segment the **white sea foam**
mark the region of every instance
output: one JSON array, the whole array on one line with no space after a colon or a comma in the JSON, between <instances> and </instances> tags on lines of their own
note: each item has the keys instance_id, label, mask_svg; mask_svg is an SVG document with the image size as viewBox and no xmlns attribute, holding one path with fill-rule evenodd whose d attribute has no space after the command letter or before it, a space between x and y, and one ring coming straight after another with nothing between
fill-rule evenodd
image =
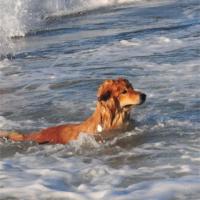
<instances>
[{"instance_id":1,"label":"white sea foam","mask_svg":"<svg viewBox=\"0 0 200 200\"><path fill-rule=\"evenodd\" d=\"M12 127L16 127L17 125L17 123L7 119L5 117L1 116L0 117L0 129L11 128Z\"/></svg>"},{"instance_id":2,"label":"white sea foam","mask_svg":"<svg viewBox=\"0 0 200 200\"><path fill-rule=\"evenodd\" d=\"M27 119L28 120L23 120L13 121L6 118L2 116L0 116L0 129L3 130L16 130L21 129L26 130L24 129L29 130L33 130L36 126L36 125L38 122ZM41 128L46 126L45 125L48 123L45 120L41 119L40 120Z\"/></svg>"},{"instance_id":3,"label":"white sea foam","mask_svg":"<svg viewBox=\"0 0 200 200\"><path fill-rule=\"evenodd\" d=\"M138 41L132 41L134 40L130 41L126 40L121 40L120 43L125 46L131 46L129 47L134 46L139 46L142 44Z\"/></svg>"},{"instance_id":4,"label":"white sea foam","mask_svg":"<svg viewBox=\"0 0 200 200\"><path fill-rule=\"evenodd\" d=\"M0 62L0 70L6 68L14 66L13 65L8 59L4 59L4 60Z\"/></svg>"},{"instance_id":5,"label":"white sea foam","mask_svg":"<svg viewBox=\"0 0 200 200\"><path fill-rule=\"evenodd\" d=\"M72 141L70 143L71 147L72 147L76 150L74 151L79 151L80 149L89 148L96 148L100 147L101 144L96 141L94 137L84 133L81 133L79 136L78 140Z\"/></svg>"},{"instance_id":6,"label":"white sea foam","mask_svg":"<svg viewBox=\"0 0 200 200\"><path fill-rule=\"evenodd\" d=\"M1 181L0 186L6 184L6 187L2 187L0 191L1 197L9 197L9 193L13 197L21 199L27 198L40 199L54 198L91 199L130 199L134 196L135 199L154 199L158 200L162 199L167 200L174 198L194 195L198 194L199 186L200 182L196 175L193 176L190 174L198 169L193 169L192 165L184 163L154 163L150 158L150 162L138 167L129 165L122 163L120 168L113 167L108 164L109 160L118 160L122 157L128 159L134 157L140 157L146 155L153 156L159 153L169 152L169 146L166 146L167 143L161 142L143 144L128 151L113 146L112 150L105 146L100 145L90 136L82 134L77 141L72 142L67 145L55 145L33 146L27 149L26 153L18 153L10 159L8 158L4 160L0 161L0 175ZM168 178L168 173L174 173L177 175L173 178ZM110 156L109 151L120 151L117 154L113 153ZM136 133L127 132L127 137ZM101 156L98 154L98 150L103 151ZM184 177L178 177L176 176L184 174ZM138 183L138 176L141 179ZM98 156L88 156L90 154ZM147 180L150 175L151 180ZM128 181L128 186L124 185ZM145 160L149 159L146 156Z\"/></svg>"},{"instance_id":7,"label":"white sea foam","mask_svg":"<svg viewBox=\"0 0 200 200\"><path fill-rule=\"evenodd\" d=\"M15 156L16 160L4 160L4 162L0 162L0 168L4 173L0 172L0 176L2 179L0 185L7 183L7 187L3 187L0 191L1 197L8 197L10 193L12 197L23 199L28 198L39 199L54 198L91 199L132 199L133 195L135 199L158 199L169 199L176 198L181 196L190 195L198 193L200 181L196 176L189 176L173 178L167 178L156 180L146 180L139 182L135 181L127 186L120 185L123 181L132 177L136 180L138 175L148 177L148 174L155 174L155 178L160 173L161 175L168 170L171 171L177 168L176 166L168 165L166 166L144 167L133 169L129 166L125 165L119 169L115 169L104 164L101 160L93 158L91 162L84 163L79 157L64 157L64 151L69 150L62 145L58 148L63 151L63 156L59 158L58 149L55 155L52 151L52 146L49 148L45 147L43 153L39 154L38 152L24 156L19 154ZM180 167L180 173L186 173L190 172L190 168L184 165Z\"/></svg>"},{"instance_id":8,"label":"white sea foam","mask_svg":"<svg viewBox=\"0 0 200 200\"><path fill-rule=\"evenodd\" d=\"M183 45L187 45L183 41L179 39L162 36L157 37L157 36L155 37L148 38L141 40L137 39L127 40L122 40L121 39L120 44L125 47L131 48L134 53L135 56L144 55L142 54L148 55L148 53L151 53L151 55L153 51L154 53L161 52L165 52L170 50L174 50L185 46ZM116 47L118 47L117 44Z\"/></svg>"},{"instance_id":9,"label":"white sea foam","mask_svg":"<svg viewBox=\"0 0 200 200\"><path fill-rule=\"evenodd\" d=\"M75 1L67 0L46 0L42 1L38 0L7 0L9 1L0 0L0 11L1 9L0 16L0 55L10 53L14 48L11 38L14 37L24 36L30 31L34 31L40 28L42 24L45 20L45 18L51 17L57 15L61 16L62 15L67 15L75 13L84 12L88 10L96 9L102 7L120 4L133 2L139 0L102 0L98 1L88 0L73 0Z\"/></svg>"}]
</instances>

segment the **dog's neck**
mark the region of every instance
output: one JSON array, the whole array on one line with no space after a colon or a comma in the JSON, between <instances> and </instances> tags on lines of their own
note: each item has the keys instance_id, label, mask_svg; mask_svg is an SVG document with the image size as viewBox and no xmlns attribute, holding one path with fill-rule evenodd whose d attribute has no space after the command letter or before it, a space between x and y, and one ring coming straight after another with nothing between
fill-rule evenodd
<instances>
[{"instance_id":1,"label":"dog's neck","mask_svg":"<svg viewBox=\"0 0 200 200\"><path fill-rule=\"evenodd\" d=\"M130 110L120 109L114 108L111 106L106 105L100 102L97 102L96 110L94 112L83 124L87 124L87 126L83 126L83 127L87 127L87 130L83 130L83 132L93 133L108 132L110 131L108 130L119 129L123 129L128 125L130 118Z\"/></svg>"}]
</instances>

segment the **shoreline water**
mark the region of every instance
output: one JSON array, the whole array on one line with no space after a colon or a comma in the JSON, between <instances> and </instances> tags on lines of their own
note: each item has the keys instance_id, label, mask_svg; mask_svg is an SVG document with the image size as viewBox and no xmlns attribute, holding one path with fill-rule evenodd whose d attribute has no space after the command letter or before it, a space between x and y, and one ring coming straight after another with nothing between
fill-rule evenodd
<instances>
[{"instance_id":1,"label":"shoreline water","mask_svg":"<svg viewBox=\"0 0 200 200\"><path fill-rule=\"evenodd\" d=\"M93 138L82 135L79 140L68 145L38 145L34 143L14 143L0 139L0 199L67 199L134 199L138 200L149 199L159 200L184 199L199 200L199 171L200 161L199 156L200 104L199 99L200 62L199 57L200 47L199 32L200 18L198 0L186 1L176 1L170 0L165 3L158 1L138 1L133 3L116 5L102 9L94 10L83 15L54 17L41 24L34 35L35 26L23 32L28 35L32 29L34 34L2 43L0 66L0 130L16 130L28 133L46 127L64 123L79 122L85 119L93 112L96 101L96 92L99 85L104 79L113 79L121 76L127 78L135 88L145 92L148 96L145 104L134 109L131 115L135 122L135 129L129 132L122 133L100 145ZM15 2L28 2L33 4L29 9L38 8L37 1L23 1L19 0ZM4 28L12 27L17 32L17 22L15 26L7 24ZM8 1L6 6L12 10L12 1ZM4 40L5 33L1 32L0 41ZM40 16L37 11L33 16ZM109 1L100 1L105 3Z\"/></svg>"}]
</instances>

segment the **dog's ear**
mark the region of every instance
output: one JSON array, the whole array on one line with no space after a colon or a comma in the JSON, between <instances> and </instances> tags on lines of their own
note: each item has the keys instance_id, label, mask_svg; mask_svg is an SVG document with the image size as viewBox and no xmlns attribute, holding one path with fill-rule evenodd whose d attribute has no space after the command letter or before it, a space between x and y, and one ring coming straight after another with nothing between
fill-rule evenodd
<instances>
[{"instance_id":1,"label":"dog's ear","mask_svg":"<svg viewBox=\"0 0 200 200\"><path fill-rule=\"evenodd\" d=\"M99 94L98 97L98 101L107 101L111 96L111 91L106 91L104 92Z\"/></svg>"},{"instance_id":2,"label":"dog's ear","mask_svg":"<svg viewBox=\"0 0 200 200\"><path fill-rule=\"evenodd\" d=\"M108 101L112 96L112 88L113 80L107 80L103 82L100 86L98 90L97 95L98 101Z\"/></svg>"}]
</instances>

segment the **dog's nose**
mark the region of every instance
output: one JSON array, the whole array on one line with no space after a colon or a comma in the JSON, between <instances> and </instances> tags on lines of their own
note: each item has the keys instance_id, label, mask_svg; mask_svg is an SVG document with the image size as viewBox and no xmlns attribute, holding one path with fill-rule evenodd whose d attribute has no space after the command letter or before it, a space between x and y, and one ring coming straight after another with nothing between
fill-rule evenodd
<instances>
[{"instance_id":1,"label":"dog's nose","mask_svg":"<svg viewBox=\"0 0 200 200\"><path fill-rule=\"evenodd\" d=\"M141 104L145 102L146 98L146 94L142 93L140 96Z\"/></svg>"}]
</instances>

